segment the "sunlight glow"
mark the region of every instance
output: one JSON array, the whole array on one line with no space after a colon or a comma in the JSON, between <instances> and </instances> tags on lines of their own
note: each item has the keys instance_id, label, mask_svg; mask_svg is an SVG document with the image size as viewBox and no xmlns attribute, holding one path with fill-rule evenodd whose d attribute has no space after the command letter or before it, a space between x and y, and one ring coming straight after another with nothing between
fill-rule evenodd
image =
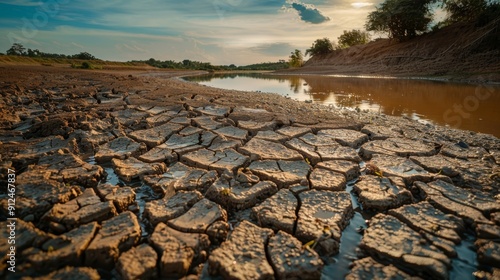
<instances>
[{"instance_id":1,"label":"sunlight glow","mask_svg":"<svg viewBox=\"0 0 500 280\"><path fill-rule=\"evenodd\" d=\"M355 8L361 8L373 5L373 3L365 2L354 2L356 3L351 3L351 6Z\"/></svg>"}]
</instances>

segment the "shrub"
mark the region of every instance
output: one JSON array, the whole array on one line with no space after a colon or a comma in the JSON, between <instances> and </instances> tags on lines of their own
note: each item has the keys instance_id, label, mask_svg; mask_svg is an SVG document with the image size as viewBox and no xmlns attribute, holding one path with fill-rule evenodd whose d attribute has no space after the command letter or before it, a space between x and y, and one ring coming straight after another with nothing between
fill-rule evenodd
<instances>
[{"instance_id":1,"label":"shrub","mask_svg":"<svg viewBox=\"0 0 500 280\"><path fill-rule=\"evenodd\" d=\"M311 56L322 56L327 54L333 51L334 49L333 43L327 38L322 38L324 39L317 39L313 44L311 48L307 49L305 53L306 55L311 54Z\"/></svg>"},{"instance_id":2,"label":"shrub","mask_svg":"<svg viewBox=\"0 0 500 280\"><path fill-rule=\"evenodd\" d=\"M84 69L94 69L94 66L90 63L86 61L82 63L81 68Z\"/></svg>"}]
</instances>

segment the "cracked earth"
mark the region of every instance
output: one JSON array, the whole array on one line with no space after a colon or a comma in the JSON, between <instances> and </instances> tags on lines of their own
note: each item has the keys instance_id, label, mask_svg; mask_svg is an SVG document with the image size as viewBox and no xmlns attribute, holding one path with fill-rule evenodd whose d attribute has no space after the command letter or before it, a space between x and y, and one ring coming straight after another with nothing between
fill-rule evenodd
<instances>
[{"instance_id":1,"label":"cracked earth","mask_svg":"<svg viewBox=\"0 0 500 280\"><path fill-rule=\"evenodd\" d=\"M7 168L16 170L17 263L15 275L7 271L7 243L0 244L0 275L8 279L52 279L56 278L107 279L154 279L158 278L221 279L464 279L470 278L497 279L500 275L500 140L492 136L419 123L412 120L362 112L340 112L318 105L295 102L273 94L245 93L208 88L184 82L174 78L187 73L165 72L88 72L67 68L20 67L0 68L0 166L2 187L7 183ZM1 187L1 227L6 228L8 214L7 191Z\"/></svg>"}]
</instances>

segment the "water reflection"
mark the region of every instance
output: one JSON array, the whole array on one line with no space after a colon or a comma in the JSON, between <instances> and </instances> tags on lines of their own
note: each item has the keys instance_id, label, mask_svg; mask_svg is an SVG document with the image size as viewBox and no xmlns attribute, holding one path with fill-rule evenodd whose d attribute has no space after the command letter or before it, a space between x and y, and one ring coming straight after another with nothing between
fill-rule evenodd
<instances>
[{"instance_id":1,"label":"water reflection","mask_svg":"<svg viewBox=\"0 0 500 280\"><path fill-rule=\"evenodd\" d=\"M481 86L469 84L419 80L360 78L316 76L284 76L256 73L217 74L187 78L188 80L215 87L247 91L274 92L301 101L308 100L327 105L331 104L337 107L356 108L398 116L404 115L416 119L424 120L443 125L449 125L457 128L487 133L500 137L500 86Z\"/></svg>"}]
</instances>

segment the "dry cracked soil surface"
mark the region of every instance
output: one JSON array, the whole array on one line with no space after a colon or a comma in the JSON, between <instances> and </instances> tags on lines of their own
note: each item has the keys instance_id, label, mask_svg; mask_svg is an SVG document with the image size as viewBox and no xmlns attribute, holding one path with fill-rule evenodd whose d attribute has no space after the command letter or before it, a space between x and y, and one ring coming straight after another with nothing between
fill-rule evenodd
<instances>
[{"instance_id":1,"label":"dry cracked soil surface","mask_svg":"<svg viewBox=\"0 0 500 280\"><path fill-rule=\"evenodd\" d=\"M500 140L492 136L419 123L413 120L363 112L340 112L318 105L295 102L274 94L247 93L215 89L181 81L176 76L198 73L162 71L86 71L60 67L0 66L0 181L2 241L0 247L0 277L7 279L374 279L500 279ZM15 273L10 272L11 246L5 241L15 233ZM12 217L16 218L15 231L5 230Z\"/></svg>"}]
</instances>

